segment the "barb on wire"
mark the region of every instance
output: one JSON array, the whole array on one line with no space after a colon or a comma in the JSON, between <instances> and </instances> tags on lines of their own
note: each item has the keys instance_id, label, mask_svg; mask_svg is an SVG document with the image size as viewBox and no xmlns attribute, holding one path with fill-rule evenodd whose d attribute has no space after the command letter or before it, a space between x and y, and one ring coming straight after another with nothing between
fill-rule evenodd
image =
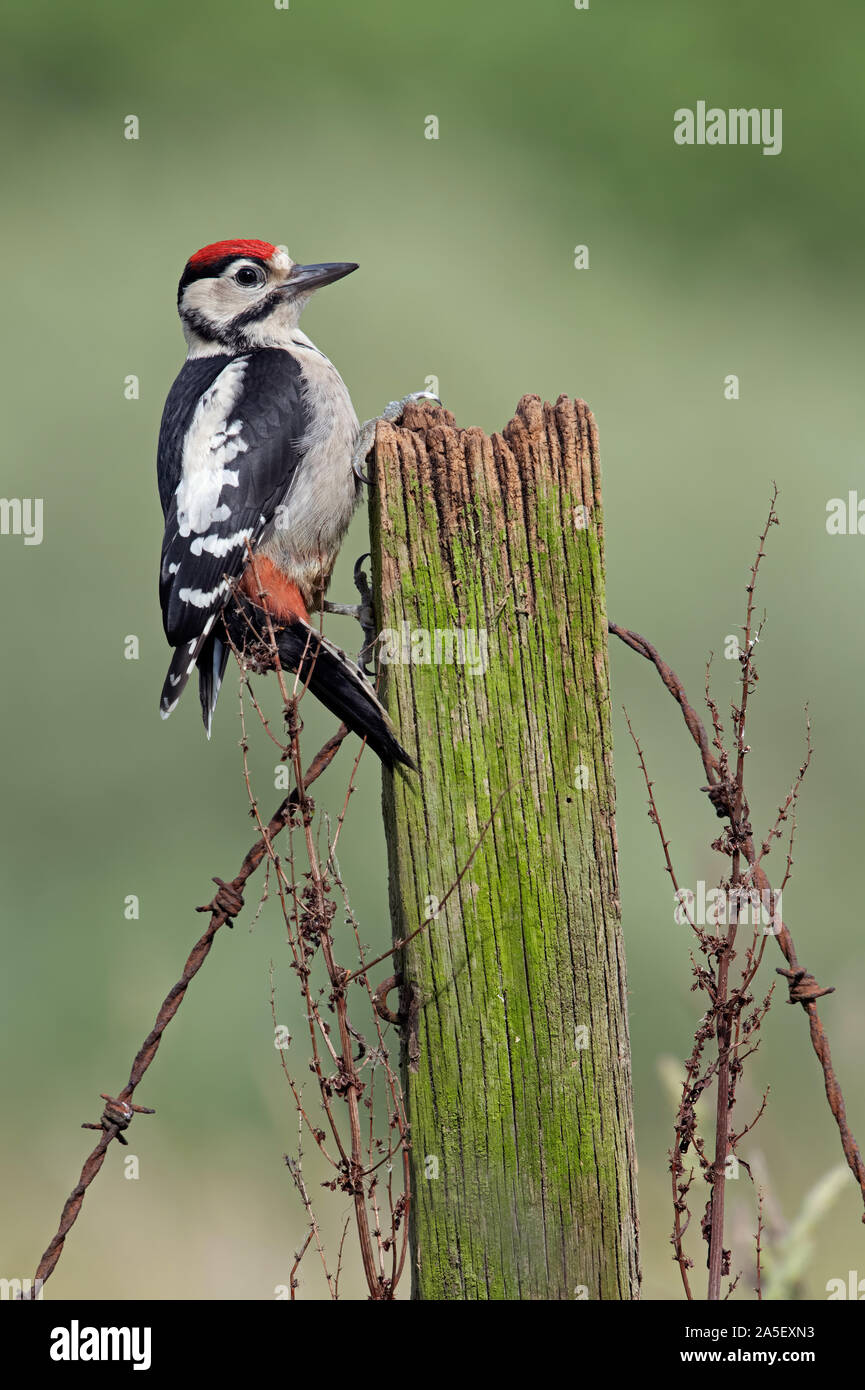
<instances>
[{"instance_id":1,"label":"barb on wire","mask_svg":"<svg viewBox=\"0 0 865 1390\"><path fill-rule=\"evenodd\" d=\"M115 1138L123 1142L122 1134L135 1112L155 1113L145 1108L131 1105L131 1098L155 1057L165 1030L179 1009L189 985L206 960L218 930L226 924L230 926L243 907L243 889L268 852L269 843L285 828L300 803L296 787L283 801L272 817L263 834L247 851L237 875L228 883L214 877L218 890L210 903L195 910L212 914L206 930L192 948L179 979L167 995L160 1008L154 1025L135 1057L127 1083L117 1098L101 1097L109 1101L99 1125L84 1124L84 1128L97 1128L103 1130L98 1143L83 1165L78 1182L64 1205L57 1231L43 1254L34 1277L33 1288L41 1288L53 1272L62 1253L68 1233L78 1217L87 1191L102 1167L109 1146ZM304 776L306 788L319 777L331 763L348 732L344 725L319 750Z\"/></svg>"},{"instance_id":2,"label":"barb on wire","mask_svg":"<svg viewBox=\"0 0 865 1390\"><path fill-rule=\"evenodd\" d=\"M832 989L822 990L814 978L800 966L789 927L781 920L777 925L776 940L790 968L778 970L791 984L790 1002L801 1004L808 1016L811 1042L823 1072L826 1096L838 1129L845 1158L860 1188L865 1205L865 1168L860 1149L849 1127L842 1090L834 1069L828 1037L820 1019L815 1000ZM721 783L718 762L711 752L705 727L691 706L681 681L648 640L640 635L611 622L608 630L652 663L665 684L682 709L686 724L700 752L709 785L703 788L719 815L726 815L730 800L730 787ZM753 865L755 885L760 892L773 894L774 890L755 852L752 839L747 839L743 846L744 858Z\"/></svg>"},{"instance_id":3,"label":"barb on wire","mask_svg":"<svg viewBox=\"0 0 865 1390\"><path fill-rule=\"evenodd\" d=\"M750 572L742 644L739 654L741 672L739 700L732 705L733 750L728 754L722 720L710 690L707 664L705 698L711 717L713 738L689 701L680 679L647 638L611 622L608 630L654 665L664 684L680 706L687 727L699 751L708 785L701 788L726 826L712 847L730 858L730 872L721 885L730 908L725 931L716 936L695 922L681 896L641 745L627 719L649 797L649 816L658 829L668 875L707 964L700 965L692 958L695 986L709 994L710 1008L696 1029L693 1049L685 1067L682 1096L675 1124L676 1141L670 1155L674 1217L672 1242L687 1299L692 1297L688 1272L694 1265L685 1255L683 1239L689 1223L688 1194L694 1174L684 1172L683 1156L693 1148L711 1190L701 1228L708 1245L708 1299L720 1299L723 1275L729 1275L730 1253L723 1248L726 1159L765 1112L768 1089L752 1122L736 1134L731 1125L736 1086L745 1060L759 1045L756 1034L770 1004L774 985L749 1015L744 1011L753 1001L749 990L763 958L766 936L758 944L757 929L745 952L740 983L731 986L729 975L742 908L755 900L772 903L772 928L788 966L777 971L788 980L789 1002L801 1005L808 1015L812 1045L822 1067L827 1098L840 1135L844 1154L865 1198L865 1164L848 1125L842 1092L833 1068L828 1041L815 1002L828 993L798 961L790 930L780 917L780 894L774 893L762 864L789 817L791 824L782 890L788 884L792 870L798 796L812 757L811 730L806 709L806 751L792 786L759 848L755 845L745 788L746 730L749 699L758 679L753 659L765 620L756 623L754 606L757 580L770 528L778 523L776 486ZM695 1104L711 1080L716 1080L715 1155L708 1160L697 1132ZM706 1065L702 1056L707 1041L716 1039L717 1057ZM729 1298L739 1277L726 1290Z\"/></svg>"}]
</instances>

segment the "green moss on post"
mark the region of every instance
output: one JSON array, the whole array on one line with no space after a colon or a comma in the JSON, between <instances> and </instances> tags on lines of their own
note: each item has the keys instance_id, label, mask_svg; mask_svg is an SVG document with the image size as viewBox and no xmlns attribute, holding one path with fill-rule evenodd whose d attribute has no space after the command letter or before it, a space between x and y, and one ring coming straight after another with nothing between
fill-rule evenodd
<instances>
[{"instance_id":1,"label":"green moss on post","mask_svg":"<svg viewBox=\"0 0 865 1390\"><path fill-rule=\"evenodd\" d=\"M411 1220L414 1296L425 1300L631 1298L638 1293L638 1245L625 970L618 904L600 480L596 426L586 404L561 397L554 407L527 395L502 434L456 429L449 413L429 406L409 406L400 426L379 424L370 493L377 617L385 636L384 698L420 775L385 776L384 801L394 937L404 938L437 906L469 857L500 796L505 797L470 869L432 924L402 952L403 1066L413 1147Z\"/></svg>"}]
</instances>

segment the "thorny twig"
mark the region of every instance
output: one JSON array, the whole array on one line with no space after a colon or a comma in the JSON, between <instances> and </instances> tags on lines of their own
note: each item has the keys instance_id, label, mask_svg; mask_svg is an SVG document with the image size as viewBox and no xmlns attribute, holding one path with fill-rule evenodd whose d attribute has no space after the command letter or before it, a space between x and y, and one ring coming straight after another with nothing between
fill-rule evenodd
<instances>
[{"instance_id":1,"label":"thorny twig","mask_svg":"<svg viewBox=\"0 0 865 1390\"><path fill-rule=\"evenodd\" d=\"M318 1082L321 1103L340 1157L334 1160L324 1146L324 1132L310 1122L283 1056L282 1063L299 1113L336 1175L330 1186L341 1189L352 1196L362 1263L370 1297L378 1301L394 1297L394 1279L385 1277L382 1259L376 1259L372 1230L379 1239L379 1217L371 1151L365 1164L359 1106L364 1088L352 1050L352 1037L360 1036L349 1021L346 992L349 973L336 962L332 932L334 905L330 899L330 884L322 868L312 831L313 805L306 792L299 742L298 679L291 694L287 690L271 619L266 619L270 641L267 661L277 673L289 742L280 746L294 773L298 817L303 833L308 868L306 888L300 889L295 868L293 838L290 834L290 877L268 841L267 852L274 868L293 966L299 981L308 1022L312 1056L310 1064ZM326 972L330 991L326 1006L336 1014L339 1048L331 1041L330 1027L321 1012L319 998L311 983L313 958L320 953ZM382 1058L395 1097L399 1147L404 1151L406 1184L408 1177L408 1129L401 1096L382 1041ZM241 716L244 777L252 815L258 820L258 805L252 791L247 754L248 745L241 686ZM407 1242L408 1185L398 1215L393 1211L390 1241L396 1248L398 1227L403 1223L402 1244ZM345 1144L334 1108L334 1099L345 1101L349 1122L349 1139ZM311 1220L312 1210L298 1167L286 1158ZM360 754L354 764L340 822L341 829ZM319 1036L336 1074L331 1075L319 1047ZM328 1278L328 1288L334 1298L336 1285ZM259 582L259 599L266 600ZM258 580L253 558L250 567ZM237 653L243 669L244 654ZM397 1268L404 1264L404 1251Z\"/></svg>"},{"instance_id":2,"label":"thorny twig","mask_svg":"<svg viewBox=\"0 0 865 1390\"><path fill-rule=\"evenodd\" d=\"M153 1060L165 1030L179 1009L191 981L201 968L210 951L216 932L226 924L231 925L243 906L243 889L268 852L268 847L289 822L300 801L295 788L283 801L272 817L263 834L247 852L237 875L228 883L215 877L218 891L210 903L195 910L212 914L207 928L190 952L179 980L169 992L160 1008L154 1025L135 1057L128 1081L118 1097L106 1106L100 1125L103 1132L98 1143L83 1165L79 1181L64 1205L57 1232L42 1256L34 1278L34 1288L40 1288L52 1273L60 1257L69 1231L79 1215L85 1194L101 1168L108 1148L129 1124L133 1112L144 1108L131 1105L131 1098ZM344 725L319 750L307 770L304 781L306 787L312 784L331 763L348 732Z\"/></svg>"},{"instance_id":3,"label":"thorny twig","mask_svg":"<svg viewBox=\"0 0 865 1390\"><path fill-rule=\"evenodd\" d=\"M770 527L777 522L775 489L749 578L743 648L740 653L741 693L738 706L734 706L735 774L730 769L719 712L706 683L706 701L712 718L713 740L690 703L680 679L645 637L610 622L609 631L652 663L681 709L688 729L699 750L708 785L704 788L718 816L728 821L723 837L713 845L729 856L732 870L727 885L732 911L726 935L714 938L687 917L702 950L716 966L695 967L696 987L708 990L713 1006L699 1027L688 1063L676 1128L677 1142L671 1155L674 1214L673 1244L687 1298L691 1297L682 1237L687 1227L687 1193L694 1176L683 1177L682 1155L693 1146L713 1189L703 1227L709 1243L709 1298L719 1298L722 1273L727 1271L729 1258L723 1247L723 1187L726 1156L763 1113L766 1096L754 1121L737 1135L728 1130L734 1087L743 1062L753 1049L739 1050L759 1026L771 999L771 991L744 1024L741 1017L748 999L745 993L761 962L766 936L756 949L756 936L746 952L742 982L728 994L728 975L739 918L739 904L755 893L774 906L777 900L762 864L788 815L792 818L783 887L790 881L798 795L811 758L810 721L807 725L807 751L792 787L759 851L755 849L744 790L745 730L749 694L757 679L752 655L763 624L755 632L753 622L756 581ZM808 1015L811 1041L822 1068L827 1098L841 1137L843 1152L865 1198L865 1163L847 1123L843 1097L832 1063L828 1040L817 1012L816 999L827 993L798 962L791 933L774 909L771 924L789 968L777 971L788 980L790 1003L800 1003ZM694 1105L710 1079L718 1075L715 1159L710 1165L697 1138ZM642 751L628 721L649 795L650 816L659 831L667 870L676 886L676 879ZM718 1037L718 1058L703 1070L702 1050L713 1033Z\"/></svg>"},{"instance_id":4,"label":"thorny twig","mask_svg":"<svg viewBox=\"0 0 865 1390\"><path fill-rule=\"evenodd\" d=\"M332 1300L336 1301L338 1294L337 1283L328 1272L326 1257L321 1238L320 1229L305 1182L302 1169L302 1132L305 1116L300 1105L298 1105L298 1151L296 1160L286 1153L284 1159L308 1216L310 1227L303 1245L297 1254L290 1273L289 1286L291 1301L295 1301L295 1294L298 1283L296 1275L304 1255L313 1239L322 1264L329 1293Z\"/></svg>"},{"instance_id":5,"label":"thorny twig","mask_svg":"<svg viewBox=\"0 0 865 1390\"><path fill-rule=\"evenodd\" d=\"M755 1234L756 1246L756 1285L755 1290L758 1301L762 1301L762 1236L764 1228L763 1221L763 1213L764 1195L761 1187L758 1191L758 1226Z\"/></svg>"},{"instance_id":6,"label":"thorny twig","mask_svg":"<svg viewBox=\"0 0 865 1390\"><path fill-rule=\"evenodd\" d=\"M301 1126L311 1134L334 1176L323 1186L345 1192L351 1199L364 1276L371 1300L392 1300L407 1261L410 1199L409 1134L402 1087L391 1064L383 1030L385 1021L401 1027L405 1020L382 1009L380 995L369 983L368 971L429 925L428 920L373 961L368 961L335 854L343 828L363 746L355 759L333 837L326 817L327 851L320 853L313 831L314 807L305 790L299 746L298 680L290 692L284 680L274 633L266 650L258 642L253 655L258 669L272 665L277 672L283 704L287 741L276 738L254 698L255 712L293 772L298 800L289 827L287 866L276 854L261 822L250 778L247 729L243 705L244 681L241 685L241 743L244 779L252 816L259 822L273 874L309 1031L310 1061L335 1152L325 1146L326 1131L315 1124L287 1065L285 1050L281 1048L281 1065L290 1086ZM341 895L360 964L350 971L337 961L334 889ZM356 981L365 989L376 1040L371 1046L349 1017L348 986ZM376 1136L374 1099L378 1075L382 1078L388 1109L387 1141ZM299 1165L288 1160L323 1258L308 1192L301 1185ZM489 826L483 827L472 853L442 901L446 901L464 878ZM295 853L295 828L301 833L305 866L302 874ZM326 1277L331 1297L337 1297L344 1231L336 1278ZM324 966L325 988L313 984L315 965ZM395 1165L401 1167L401 1191L394 1188ZM292 1272L292 1289L307 1242ZM271 981L271 1012L276 1027L274 989ZM327 1011L336 1016L336 1028L332 1036ZM342 1133L339 1115L347 1117L347 1136ZM237 651L242 670L246 653ZM361 1108L368 1112L363 1126Z\"/></svg>"},{"instance_id":7,"label":"thorny twig","mask_svg":"<svg viewBox=\"0 0 865 1390\"><path fill-rule=\"evenodd\" d=\"M670 1165L674 1218L673 1234L671 1238L687 1299L691 1301L692 1295L687 1271L694 1263L685 1255L683 1241L690 1219L687 1205L687 1195L693 1180L693 1170L685 1178L683 1154L689 1145L682 1143L685 1130L685 1108L689 1093L693 1087L693 1081L700 1071L700 1058L704 1039L698 1031L694 1049L687 1065L677 1125L679 1140L673 1147ZM627 726L635 748L648 793L650 809L649 816L658 829L665 858L665 868L671 879L677 900L682 901L679 886L669 851L669 842L665 837L654 795L654 785L649 776L642 748L625 710ZM684 901L683 907L692 930L696 933L697 928ZM693 1143L696 1132L696 1120L688 1135ZM692 1098L688 1116L693 1116L693 1106L696 1098ZM700 1158L703 1149L696 1146Z\"/></svg>"}]
</instances>

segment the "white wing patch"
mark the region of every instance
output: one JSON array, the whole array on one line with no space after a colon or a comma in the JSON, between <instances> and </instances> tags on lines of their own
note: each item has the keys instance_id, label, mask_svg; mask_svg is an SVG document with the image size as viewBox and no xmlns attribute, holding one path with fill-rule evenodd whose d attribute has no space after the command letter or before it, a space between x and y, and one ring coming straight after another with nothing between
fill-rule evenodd
<instances>
[{"instance_id":1,"label":"white wing patch","mask_svg":"<svg viewBox=\"0 0 865 1390\"><path fill-rule=\"evenodd\" d=\"M231 550L238 546L243 546L247 540L251 541L253 533L250 528L245 528L230 536L224 537L214 533L197 536L190 542L190 550L193 555L200 556L204 551L219 557L223 557Z\"/></svg>"},{"instance_id":2,"label":"white wing patch","mask_svg":"<svg viewBox=\"0 0 865 1390\"><path fill-rule=\"evenodd\" d=\"M238 486L239 471L225 467L249 447L241 436L242 420L228 420L241 391L249 358L242 356L229 363L199 400L184 442L180 484L176 491L179 534L186 539L192 532L203 534L216 521L228 519L230 512L226 504L219 505L219 496L225 486Z\"/></svg>"},{"instance_id":3,"label":"white wing patch","mask_svg":"<svg viewBox=\"0 0 865 1390\"><path fill-rule=\"evenodd\" d=\"M228 581L224 580L215 588L209 591L186 587L180 589L178 596L181 602L188 603L196 607L206 608L212 606L216 599L223 594L227 593L229 589Z\"/></svg>"}]
</instances>

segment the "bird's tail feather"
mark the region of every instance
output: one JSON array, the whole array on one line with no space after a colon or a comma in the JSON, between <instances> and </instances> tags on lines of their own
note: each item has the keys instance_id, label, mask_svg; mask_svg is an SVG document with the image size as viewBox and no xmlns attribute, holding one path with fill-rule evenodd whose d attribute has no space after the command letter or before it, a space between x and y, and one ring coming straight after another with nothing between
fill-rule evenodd
<instances>
[{"instance_id":1,"label":"bird's tail feather","mask_svg":"<svg viewBox=\"0 0 865 1390\"><path fill-rule=\"evenodd\" d=\"M399 763L416 770L414 761L398 740L393 724L369 681L350 658L309 624L298 621L275 631L280 660L283 667L295 673L317 700L361 738L365 738L382 761L389 766Z\"/></svg>"},{"instance_id":2,"label":"bird's tail feather","mask_svg":"<svg viewBox=\"0 0 865 1390\"><path fill-rule=\"evenodd\" d=\"M230 647L215 635L204 645L198 657L199 679L199 691L203 720L208 738L210 738L213 713L215 709L230 652Z\"/></svg>"},{"instance_id":3,"label":"bird's tail feather","mask_svg":"<svg viewBox=\"0 0 865 1390\"><path fill-rule=\"evenodd\" d=\"M347 655L310 625L299 620L285 627L274 625L281 666L298 676L303 685L333 714L367 742L386 765L402 764L415 769L414 761L398 740L393 724L370 683ZM209 738L211 723L230 650L228 644L209 630L195 640L182 644L174 653L162 691L159 711L166 719L175 708L196 665L199 669L199 689L203 719Z\"/></svg>"},{"instance_id":4,"label":"bird's tail feather","mask_svg":"<svg viewBox=\"0 0 865 1390\"><path fill-rule=\"evenodd\" d=\"M202 637L189 642L185 642L175 650L163 686L160 699L160 714L164 720L172 713L178 703L189 678L197 663L198 655L206 638Z\"/></svg>"},{"instance_id":5,"label":"bird's tail feather","mask_svg":"<svg viewBox=\"0 0 865 1390\"><path fill-rule=\"evenodd\" d=\"M223 643L210 635L217 615L213 614L209 617L201 634L177 647L170 663L160 697L160 714L163 719L168 718L177 705L193 670L200 664L211 665L211 648L222 648ZM225 666L225 657L220 657L221 663L210 706L211 718ZM205 712L205 724L209 732L209 718ZM204 695L202 691L202 707L204 711ZM215 662L212 669L215 674L217 670Z\"/></svg>"}]
</instances>

